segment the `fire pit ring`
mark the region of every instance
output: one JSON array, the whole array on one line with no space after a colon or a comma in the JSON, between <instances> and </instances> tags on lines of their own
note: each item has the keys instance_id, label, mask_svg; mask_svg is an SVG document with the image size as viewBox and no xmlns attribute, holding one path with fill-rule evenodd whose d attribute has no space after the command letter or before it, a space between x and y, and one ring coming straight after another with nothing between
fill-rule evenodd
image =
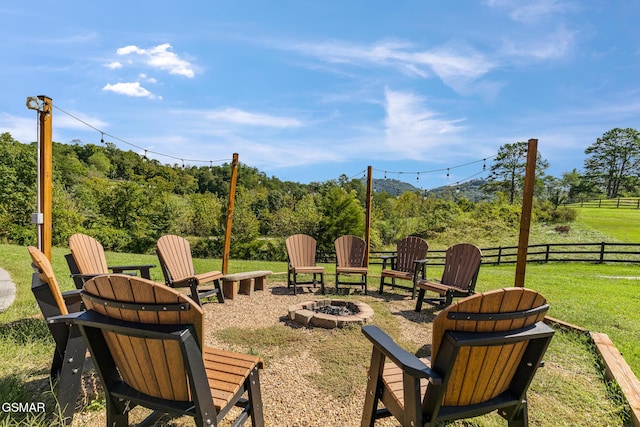
<instances>
[{"instance_id":1,"label":"fire pit ring","mask_svg":"<svg viewBox=\"0 0 640 427\"><path fill-rule=\"evenodd\" d=\"M367 323L374 313L370 306L362 302L356 301L333 300L329 299L324 299L320 300L303 302L289 307L289 317L291 320L306 326L315 326L329 329L338 328L354 324L362 324Z\"/></svg>"}]
</instances>

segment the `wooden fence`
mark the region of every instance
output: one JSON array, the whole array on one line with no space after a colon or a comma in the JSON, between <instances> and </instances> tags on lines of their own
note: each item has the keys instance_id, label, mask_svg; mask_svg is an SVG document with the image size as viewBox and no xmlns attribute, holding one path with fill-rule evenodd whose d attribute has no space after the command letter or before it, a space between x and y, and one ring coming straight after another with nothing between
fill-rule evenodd
<instances>
[{"instance_id":1,"label":"wooden fence","mask_svg":"<svg viewBox=\"0 0 640 427\"><path fill-rule=\"evenodd\" d=\"M631 263L640 263L640 243L615 243L600 242L596 243L555 243L528 245L527 262L545 263L550 262L584 262L601 263L608 262ZM516 263L518 246L500 246L482 249L482 264L496 265ZM445 250L429 250L427 257L430 265L444 265ZM370 258L370 264L383 264L379 256L388 255L395 255L394 251L372 251Z\"/></svg>"},{"instance_id":2,"label":"wooden fence","mask_svg":"<svg viewBox=\"0 0 640 427\"><path fill-rule=\"evenodd\" d=\"M564 205L568 207L603 208L619 208L640 209L640 198L633 197L631 198L619 198L621 197L613 199L606 199L588 200L570 203Z\"/></svg>"}]
</instances>

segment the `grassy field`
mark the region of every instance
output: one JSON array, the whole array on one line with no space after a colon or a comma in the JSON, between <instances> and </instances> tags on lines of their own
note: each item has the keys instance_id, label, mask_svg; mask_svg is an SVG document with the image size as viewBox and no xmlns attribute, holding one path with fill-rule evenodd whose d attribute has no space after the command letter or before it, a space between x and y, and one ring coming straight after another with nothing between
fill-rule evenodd
<instances>
[{"instance_id":1,"label":"grassy field","mask_svg":"<svg viewBox=\"0 0 640 427\"><path fill-rule=\"evenodd\" d=\"M610 208L581 208L577 207L578 215L577 221L581 222L587 226L621 242L632 243L636 243L640 242L640 226L636 225L640 222L640 210L634 209Z\"/></svg>"},{"instance_id":2,"label":"grassy field","mask_svg":"<svg viewBox=\"0 0 640 427\"><path fill-rule=\"evenodd\" d=\"M526 275L526 286L541 292L550 302L550 316L609 335L636 375L640 377L640 265L581 263L575 264L551 263L547 264L528 264ZM602 425L607 426L630 425L628 410L616 387L604 379L602 366L586 338L575 334L558 331L545 358L547 365L536 377L531 387L530 398L538 410L530 415L531 425L546 426ZM0 402L43 401L52 404L52 394L47 380L53 342L44 323L38 317L39 311L30 290L32 269L26 247L0 244L0 267L9 271L17 287L16 301L0 317ZM606 241L640 242L640 211L625 209L583 208L569 235L559 235L544 227L532 227L531 243L551 242ZM326 345L320 346L310 345L311 355L333 372L350 372L368 362L369 348L357 330L347 331L335 336L331 344L331 357L327 357ZM287 354L286 342L299 332L280 329L266 330L255 336L236 330L223 331L218 337L223 341L251 341L251 346L267 353L281 352ZM513 285L515 269L514 265L482 266L477 288L481 291ZM230 261L230 272L266 269L276 272L268 282L286 282L286 262ZM347 374L329 378L325 376L317 380L317 387L339 395L353 389L359 390L363 385ZM54 247L52 264L63 291L74 288L64 257L68 249ZM374 302L375 323L394 335L399 336L400 326L384 302ZM0 412L0 426L49 426L52 422L41 415L16 417ZM107 257L110 264L158 264L155 255L122 254L108 252ZM100 412L105 408L100 395L86 395L83 413ZM496 426L505 424L497 417L482 417L469 422L453 424L463 426ZM197 259L193 261L197 272L221 269L221 261ZM376 291L380 266L372 266L369 283L370 294ZM327 289L332 292L334 265L326 264ZM441 268L431 266L427 276L435 278L441 276ZM161 269L153 268L152 279L163 282ZM73 425L92 425L80 416ZM446 247L447 242L433 242L433 247ZM420 347L405 343L412 352Z\"/></svg>"},{"instance_id":3,"label":"grassy field","mask_svg":"<svg viewBox=\"0 0 640 427\"><path fill-rule=\"evenodd\" d=\"M549 315L595 331L607 333L622 352L636 374L640 374L640 355L638 350L640 317L638 309L640 266L620 265L558 264L527 265L526 286L537 290L547 297L551 307ZM628 417L615 389L604 380L594 352L583 337L558 331L546 358L549 369L542 370L531 390L536 400L546 402L542 411L532 415L532 425L593 425L594 419L596 425L626 425ZM39 313L30 290L31 268L26 248L12 245L0 245L0 265L10 272L17 286L17 298L14 304L0 316L0 395L1 401L33 401L35 395L48 402L52 399L47 382L52 343L43 321L32 318ZM513 285L515 266L483 266L478 281L478 291ZM334 358L341 346L349 347L360 334L356 331L349 337L349 332L336 342L331 361L324 361L320 349L317 356L321 363L343 364L342 369L349 370L355 355L345 353L344 360ZM53 266L64 290L74 288L64 259L67 249L53 248ZM286 272L286 262L267 263L252 261L231 261L230 271L268 269L278 273ZM157 263L155 256L147 255L106 253L110 264L138 264ZM384 322L381 327L392 330L399 328L383 303L376 303L376 322ZM47 421L36 418L13 420L0 414L0 425L47 425ZM220 268L220 260L198 260L194 261L199 272ZM373 266L368 289L375 293L380 266ZM87 410L103 408L99 396L94 396L86 402ZM333 265L325 265L328 291L333 287ZM468 425L489 426L503 424L490 417ZM338 380L329 386L319 383L320 388L355 387L351 382L343 383ZM269 336L258 336L255 348L271 345ZM157 268L151 270L153 280L162 281L161 270ZM441 273L437 267L430 267L428 277L438 277ZM285 274L276 274L269 281L286 282ZM363 351L364 357L367 361L369 351Z\"/></svg>"}]
</instances>

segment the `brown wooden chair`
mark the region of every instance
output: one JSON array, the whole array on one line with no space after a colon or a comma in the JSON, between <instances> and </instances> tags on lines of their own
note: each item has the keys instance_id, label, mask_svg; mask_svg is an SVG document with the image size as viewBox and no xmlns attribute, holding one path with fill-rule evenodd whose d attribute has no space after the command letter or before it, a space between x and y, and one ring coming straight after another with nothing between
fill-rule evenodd
<instances>
[{"instance_id":1,"label":"brown wooden chair","mask_svg":"<svg viewBox=\"0 0 640 427\"><path fill-rule=\"evenodd\" d=\"M361 286L366 294L367 290L368 260L364 259L367 252L366 241L359 237L351 235L345 235L337 238L334 243L336 254L336 290L337 292L340 284L347 285L357 285ZM360 275L360 281L356 282L352 281L340 280L340 275Z\"/></svg>"},{"instance_id":2,"label":"brown wooden chair","mask_svg":"<svg viewBox=\"0 0 640 427\"><path fill-rule=\"evenodd\" d=\"M216 296L219 303L224 303L224 296L221 285L220 280L223 276L222 272L215 270L203 273L196 274L194 266L189 242L185 238L175 235L164 235L157 240L157 253L166 283L167 285L175 288L186 287L190 288L192 299L201 305L203 299L213 296ZM213 287L202 287L202 284L213 283Z\"/></svg>"},{"instance_id":3,"label":"brown wooden chair","mask_svg":"<svg viewBox=\"0 0 640 427\"><path fill-rule=\"evenodd\" d=\"M65 424L71 424L76 407L76 400L81 388L81 381L87 347L77 326L67 319L62 320L58 317L84 311L79 290L61 292L49 259L37 247L29 246L28 251L31 257L34 270L31 289L54 340L55 346L50 373L56 399L61 414Z\"/></svg>"},{"instance_id":4,"label":"brown wooden chair","mask_svg":"<svg viewBox=\"0 0 640 427\"><path fill-rule=\"evenodd\" d=\"M379 293L383 293L384 284L395 288L400 288L407 289L412 291L412 300L415 296L415 284L417 280L425 278L425 266L428 249L428 245L426 241L416 236L409 236L398 241L395 255L386 256L382 256L383 264L381 274ZM411 286L400 285L395 282L399 280L411 281ZM386 282L384 278L391 278L391 282Z\"/></svg>"},{"instance_id":5,"label":"brown wooden chair","mask_svg":"<svg viewBox=\"0 0 640 427\"><path fill-rule=\"evenodd\" d=\"M152 264L138 265L108 266L105 255L103 246L95 239L87 235L78 233L73 235L69 238L69 247L72 253L65 257L77 288L80 289L85 281L97 275L113 273L118 273L137 274L134 272L139 272L142 278L150 279L150 269L156 266Z\"/></svg>"},{"instance_id":6,"label":"brown wooden chair","mask_svg":"<svg viewBox=\"0 0 640 427\"><path fill-rule=\"evenodd\" d=\"M542 358L554 333L552 329L542 322L548 309L545 299L535 291L523 288L506 288L473 295L447 307L434 319L431 359L419 359L401 348L387 335L375 326L363 326L362 332L374 344L361 426L373 426L377 418L394 416L402 426L433 426L440 421L474 417L497 410L499 415L508 420L509 426L527 426L528 422L527 390L538 367L542 366ZM380 402L384 407L378 408Z\"/></svg>"},{"instance_id":7,"label":"brown wooden chair","mask_svg":"<svg viewBox=\"0 0 640 427\"><path fill-rule=\"evenodd\" d=\"M450 305L454 297L465 297L474 294L477 279L481 263L482 254L480 249L476 246L468 243L461 243L450 247L446 250L444 271L440 282L421 279L417 281L416 286L419 290L415 310L418 313L421 309L423 301L437 306L442 307ZM425 298L425 291L437 292L440 297Z\"/></svg>"},{"instance_id":8,"label":"brown wooden chair","mask_svg":"<svg viewBox=\"0 0 640 427\"><path fill-rule=\"evenodd\" d=\"M138 405L154 410L145 421L150 425L166 414L177 416L187 415L193 417L197 426L218 425L233 407L243 408L232 425L240 426L250 417L254 427L264 426L259 374L264 362L260 357L206 347L203 342L203 309L192 299L165 285L141 278L122 274L95 277L86 282L81 293L87 311L75 319L87 343L97 371L105 390L108 426L127 426L129 411Z\"/></svg>"},{"instance_id":9,"label":"brown wooden chair","mask_svg":"<svg viewBox=\"0 0 640 427\"><path fill-rule=\"evenodd\" d=\"M303 234L297 234L288 237L285 242L288 255L288 270L287 283L288 287L293 286L294 294L297 294L297 286L303 284L313 284L314 288L318 282L317 277L319 274L321 287L321 293L325 294L324 283L324 267L320 266L316 266L316 241L313 237ZM298 280L298 274L312 275L314 277L307 281L302 281Z\"/></svg>"}]
</instances>

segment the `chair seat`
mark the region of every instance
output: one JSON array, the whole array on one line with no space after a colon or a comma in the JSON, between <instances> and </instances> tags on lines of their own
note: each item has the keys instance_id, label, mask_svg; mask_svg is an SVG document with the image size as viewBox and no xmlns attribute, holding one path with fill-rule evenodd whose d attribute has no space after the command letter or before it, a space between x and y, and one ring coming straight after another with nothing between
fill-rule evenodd
<instances>
[{"instance_id":1,"label":"chair seat","mask_svg":"<svg viewBox=\"0 0 640 427\"><path fill-rule=\"evenodd\" d=\"M368 268L366 267L336 267L336 272L339 273L347 274L351 273L356 274L367 274L368 272Z\"/></svg>"},{"instance_id":2,"label":"chair seat","mask_svg":"<svg viewBox=\"0 0 640 427\"><path fill-rule=\"evenodd\" d=\"M199 285L203 283L207 283L222 278L223 276L222 272L218 271L210 271L212 272L201 273L194 276Z\"/></svg>"},{"instance_id":3,"label":"chair seat","mask_svg":"<svg viewBox=\"0 0 640 427\"><path fill-rule=\"evenodd\" d=\"M260 357L244 354L205 347L203 357L209 385L216 410L220 412L222 408L227 406L242 387L245 380L256 366L262 370L264 362Z\"/></svg>"},{"instance_id":4,"label":"chair seat","mask_svg":"<svg viewBox=\"0 0 640 427\"><path fill-rule=\"evenodd\" d=\"M382 379L385 385L385 392L390 392L394 403L399 408L404 408L403 370L394 363L389 361L384 364ZM427 388L427 381L421 381L421 385L420 396L424 396ZM426 365L430 367L430 359L426 358L419 358Z\"/></svg>"},{"instance_id":5,"label":"chair seat","mask_svg":"<svg viewBox=\"0 0 640 427\"><path fill-rule=\"evenodd\" d=\"M294 267L294 269L295 273L300 274L309 274L318 273L316 274L324 273L324 267L320 266L305 266L303 267Z\"/></svg>"},{"instance_id":6,"label":"chair seat","mask_svg":"<svg viewBox=\"0 0 640 427\"><path fill-rule=\"evenodd\" d=\"M441 295L445 295L448 291L452 289L456 291L461 293L468 292L468 290L435 282L425 281L417 281L417 287L421 289L432 291L440 294Z\"/></svg>"},{"instance_id":7,"label":"chair seat","mask_svg":"<svg viewBox=\"0 0 640 427\"><path fill-rule=\"evenodd\" d=\"M399 279L413 280L414 273L412 272L407 272L395 270L382 270L381 275L383 277L391 277Z\"/></svg>"}]
</instances>

